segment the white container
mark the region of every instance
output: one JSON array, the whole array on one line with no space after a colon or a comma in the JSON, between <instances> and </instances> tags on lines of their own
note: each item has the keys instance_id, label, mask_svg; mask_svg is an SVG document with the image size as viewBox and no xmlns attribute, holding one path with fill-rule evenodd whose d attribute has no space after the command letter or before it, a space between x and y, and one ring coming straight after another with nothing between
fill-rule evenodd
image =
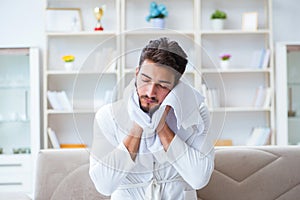
<instances>
[{"instance_id":1,"label":"white container","mask_svg":"<svg viewBox=\"0 0 300 200\"><path fill-rule=\"evenodd\" d=\"M66 71L72 71L74 66L73 62L65 62L64 65Z\"/></svg>"},{"instance_id":2,"label":"white container","mask_svg":"<svg viewBox=\"0 0 300 200\"><path fill-rule=\"evenodd\" d=\"M225 29L224 28L224 24L225 20L223 19L212 19L211 21L212 29L216 31L221 30Z\"/></svg>"},{"instance_id":3,"label":"white container","mask_svg":"<svg viewBox=\"0 0 300 200\"><path fill-rule=\"evenodd\" d=\"M164 29L165 25L165 19L163 18L153 18L150 20L153 28L155 28Z\"/></svg>"},{"instance_id":4,"label":"white container","mask_svg":"<svg viewBox=\"0 0 300 200\"><path fill-rule=\"evenodd\" d=\"M230 64L230 61L228 60L221 60L220 63L220 68L223 69L228 69Z\"/></svg>"}]
</instances>

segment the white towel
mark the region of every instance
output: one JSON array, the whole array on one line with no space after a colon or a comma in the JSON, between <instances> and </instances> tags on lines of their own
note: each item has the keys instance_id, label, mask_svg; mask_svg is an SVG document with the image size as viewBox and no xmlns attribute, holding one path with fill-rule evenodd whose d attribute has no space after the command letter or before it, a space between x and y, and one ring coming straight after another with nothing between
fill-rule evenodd
<instances>
[{"instance_id":1,"label":"white towel","mask_svg":"<svg viewBox=\"0 0 300 200\"><path fill-rule=\"evenodd\" d=\"M178 130L182 125L184 129L186 129L192 125L201 123L202 121L199 110L200 106L204 101L204 97L196 90L188 84L184 83L183 81L179 81L179 82L171 91L167 96L163 102L162 101L161 107L165 107L167 105L171 106L174 110L177 121L177 126Z\"/></svg>"},{"instance_id":2,"label":"white towel","mask_svg":"<svg viewBox=\"0 0 300 200\"><path fill-rule=\"evenodd\" d=\"M170 92L162 103L158 110L153 113L152 118L140 108L138 96L136 91L132 89L132 93L129 98L128 105L128 111L130 119L134 121L140 125L143 129L143 138L140 145L139 152L144 153L151 152L160 155L154 157L161 158L161 163L166 159L162 158L165 156L162 145L159 138L155 132L158 125L167 105L171 106L174 112L169 112L167 117L167 121L171 113L175 113L177 128L178 130L181 126L185 129L195 124L197 125L202 124L203 126L201 129L204 129L203 120L202 119L199 110L200 105L204 101L204 97L197 91L189 85L181 81L180 81Z\"/></svg>"}]
</instances>

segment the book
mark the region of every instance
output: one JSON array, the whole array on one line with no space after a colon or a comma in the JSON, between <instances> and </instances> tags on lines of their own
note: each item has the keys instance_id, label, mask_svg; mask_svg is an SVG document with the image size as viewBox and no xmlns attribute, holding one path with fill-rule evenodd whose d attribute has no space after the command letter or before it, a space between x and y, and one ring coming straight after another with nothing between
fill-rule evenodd
<instances>
[{"instance_id":1,"label":"book","mask_svg":"<svg viewBox=\"0 0 300 200\"><path fill-rule=\"evenodd\" d=\"M253 128L249 138L248 139L246 143L247 146L259 146L266 145L268 143L271 132L269 127L256 127L254 128Z\"/></svg>"},{"instance_id":2,"label":"book","mask_svg":"<svg viewBox=\"0 0 300 200\"><path fill-rule=\"evenodd\" d=\"M267 68L269 63L270 57L270 49L268 49L262 48L261 50L257 50L253 52L251 64L250 63L251 67L262 69L263 69Z\"/></svg>"},{"instance_id":3,"label":"book","mask_svg":"<svg viewBox=\"0 0 300 200\"><path fill-rule=\"evenodd\" d=\"M270 58L270 49L265 49L262 62L260 66L260 68L265 69L268 67Z\"/></svg>"},{"instance_id":4,"label":"book","mask_svg":"<svg viewBox=\"0 0 300 200\"><path fill-rule=\"evenodd\" d=\"M48 135L51 143L54 149L58 149L60 148L60 144L57 137L55 132L50 128L48 128Z\"/></svg>"},{"instance_id":5,"label":"book","mask_svg":"<svg viewBox=\"0 0 300 200\"><path fill-rule=\"evenodd\" d=\"M56 92L56 97L58 100L63 110L72 110L72 107L70 101L69 101L65 92L66 91L59 91L61 92Z\"/></svg>"},{"instance_id":6,"label":"book","mask_svg":"<svg viewBox=\"0 0 300 200\"><path fill-rule=\"evenodd\" d=\"M233 145L233 141L230 139L219 139L215 141L215 146L232 146Z\"/></svg>"},{"instance_id":7,"label":"book","mask_svg":"<svg viewBox=\"0 0 300 200\"><path fill-rule=\"evenodd\" d=\"M266 88L265 93L265 98L263 107L266 108L268 108L270 106L272 97L272 92L271 88Z\"/></svg>"},{"instance_id":8,"label":"book","mask_svg":"<svg viewBox=\"0 0 300 200\"><path fill-rule=\"evenodd\" d=\"M65 91L47 91L47 96L51 107L55 110L72 110L72 107L70 102L66 95Z\"/></svg>"},{"instance_id":9,"label":"book","mask_svg":"<svg viewBox=\"0 0 300 200\"><path fill-rule=\"evenodd\" d=\"M60 144L60 148L85 148L88 147L84 144Z\"/></svg>"},{"instance_id":10,"label":"book","mask_svg":"<svg viewBox=\"0 0 300 200\"><path fill-rule=\"evenodd\" d=\"M256 90L256 91L253 102L253 106L256 107L262 107L264 104L265 100L266 90L264 86L259 86Z\"/></svg>"},{"instance_id":11,"label":"book","mask_svg":"<svg viewBox=\"0 0 300 200\"><path fill-rule=\"evenodd\" d=\"M201 92L204 98L205 98L204 102L205 100L205 104L209 107L212 107L208 97L208 90L206 85L204 84L202 84L201 87Z\"/></svg>"},{"instance_id":12,"label":"book","mask_svg":"<svg viewBox=\"0 0 300 200\"><path fill-rule=\"evenodd\" d=\"M63 110L63 109L58 99L57 100L56 92L54 91L47 91L47 97L51 107L55 110Z\"/></svg>"},{"instance_id":13,"label":"book","mask_svg":"<svg viewBox=\"0 0 300 200\"><path fill-rule=\"evenodd\" d=\"M253 106L255 107L259 107L268 108L270 105L272 98L272 92L271 88L262 86L258 86L256 90L253 102Z\"/></svg>"},{"instance_id":14,"label":"book","mask_svg":"<svg viewBox=\"0 0 300 200\"><path fill-rule=\"evenodd\" d=\"M211 107L220 107L221 103L220 105L220 96L219 89L218 89L212 88L214 89L208 89L207 92L208 100L210 103Z\"/></svg>"}]
</instances>

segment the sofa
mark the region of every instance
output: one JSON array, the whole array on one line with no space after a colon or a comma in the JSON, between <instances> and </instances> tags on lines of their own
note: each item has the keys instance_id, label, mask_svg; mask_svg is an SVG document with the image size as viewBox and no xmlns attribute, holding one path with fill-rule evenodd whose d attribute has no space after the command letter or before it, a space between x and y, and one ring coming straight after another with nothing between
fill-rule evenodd
<instances>
[{"instance_id":1,"label":"sofa","mask_svg":"<svg viewBox=\"0 0 300 200\"><path fill-rule=\"evenodd\" d=\"M197 191L198 200L296 200L300 200L300 147L296 146L287 146L283 147L275 146L263 146L261 147L224 147L216 148L215 163L215 169L207 186ZM62 150L41 150L38 157L34 197L35 200L104 200L111 198L101 195L96 191L88 173L89 167L89 149L83 149L71 150L66 149Z\"/></svg>"}]
</instances>

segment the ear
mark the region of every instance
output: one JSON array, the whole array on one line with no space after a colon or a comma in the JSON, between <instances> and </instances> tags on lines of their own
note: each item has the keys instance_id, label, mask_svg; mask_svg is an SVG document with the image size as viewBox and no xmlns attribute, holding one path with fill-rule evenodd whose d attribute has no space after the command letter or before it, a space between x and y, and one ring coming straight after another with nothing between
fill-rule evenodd
<instances>
[{"instance_id":1,"label":"ear","mask_svg":"<svg viewBox=\"0 0 300 200\"><path fill-rule=\"evenodd\" d=\"M135 75L137 76L139 72L139 69L141 68L137 67L136 66Z\"/></svg>"}]
</instances>

